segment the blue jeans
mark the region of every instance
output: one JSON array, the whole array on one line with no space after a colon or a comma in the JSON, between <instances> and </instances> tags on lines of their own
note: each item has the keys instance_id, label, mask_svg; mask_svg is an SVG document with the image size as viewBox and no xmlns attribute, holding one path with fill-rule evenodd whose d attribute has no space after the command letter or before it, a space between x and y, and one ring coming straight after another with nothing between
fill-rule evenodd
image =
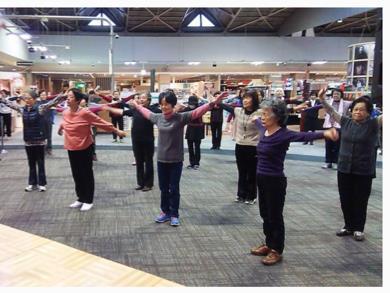
<instances>
[{"instance_id":1,"label":"blue jeans","mask_svg":"<svg viewBox=\"0 0 390 293\"><path fill-rule=\"evenodd\" d=\"M183 166L183 162L169 163L157 162L157 167L159 182L159 186L161 193L161 211L173 217L179 217L179 213L178 213L180 201L180 189L179 185Z\"/></svg>"}]
</instances>

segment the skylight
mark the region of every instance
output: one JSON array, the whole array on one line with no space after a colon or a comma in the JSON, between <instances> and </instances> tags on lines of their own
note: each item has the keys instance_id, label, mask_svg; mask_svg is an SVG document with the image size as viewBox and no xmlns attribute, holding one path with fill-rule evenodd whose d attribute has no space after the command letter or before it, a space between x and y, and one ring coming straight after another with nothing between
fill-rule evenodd
<instances>
[{"instance_id":1,"label":"skylight","mask_svg":"<svg viewBox=\"0 0 390 293\"><path fill-rule=\"evenodd\" d=\"M109 26L109 25L106 21L100 20L95 19L90 22L89 22L88 26ZM110 20L104 13L101 13L96 16L96 17L105 18L109 21L108 22L114 26L115 26L115 23Z\"/></svg>"},{"instance_id":2,"label":"skylight","mask_svg":"<svg viewBox=\"0 0 390 293\"><path fill-rule=\"evenodd\" d=\"M206 16L202 14L198 14L188 25L188 27L215 27L215 26Z\"/></svg>"}]
</instances>

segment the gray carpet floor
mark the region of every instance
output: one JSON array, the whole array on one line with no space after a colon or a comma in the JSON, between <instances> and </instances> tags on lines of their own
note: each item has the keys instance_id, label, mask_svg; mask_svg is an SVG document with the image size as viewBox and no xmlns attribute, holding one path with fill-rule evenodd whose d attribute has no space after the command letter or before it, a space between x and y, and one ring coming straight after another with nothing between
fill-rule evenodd
<instances>
[{"instance_id":1,"label":"gray carpet floor","mask_svg":"<svg viewBox=\"0 0 390 293\"><path fill-rule=\"evenodd\" d=\"M66 207L75 199L74 186L66 151L54 149L54 155L46 158L48 189L45 193L34 192L26 193L28 168L24 149L9 149L0 162L0 223L29 232L188 286L382 286L382 169L378 167L369 202L366 229L366 241L356 242L351 237L343 238L336 237L335 233L343 224L337 189L336 171L320 169L322 163L308 160L286 160L286 171L288 184L284 215L286 230L286 242L283 262L270 268L262 265L259 257L250 255L249 249L263 241L262 226L257 204L252 206L234 202L237 182L237 171L234 157L231 153L219 154L203 154L199 171L183 169L181 183L181 226L176 228L163 224L157 224L152 220L159 212L159 194L157 176L155 176L155 188L149 192L135 191L135 166L131 166L133 156L131 151L114 149L97 150L99 160L94 166L96 191L93 210L82 212Z\"/></svg>"}]
</instances>

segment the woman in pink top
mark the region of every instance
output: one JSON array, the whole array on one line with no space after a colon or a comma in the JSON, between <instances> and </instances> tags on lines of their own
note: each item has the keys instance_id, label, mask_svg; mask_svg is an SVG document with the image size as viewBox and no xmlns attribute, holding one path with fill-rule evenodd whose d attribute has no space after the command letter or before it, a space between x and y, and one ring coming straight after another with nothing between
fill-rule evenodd
<instances>
[{"instance_id":1,"label":"woman in pink top","mask_svg":"<svg viewBox=\"0 0 390 293\"><path fill-rule=\"evenodd\" d=\"M127 133L116 128L110 123L105 121L90 111L89 109L80 107L80 103L85 97L78 89L74 88L68 91L67 96L67 103L69 108L63 112L63 120L58 131L59 136L64 133L64 148L68 150L68 154L73 177L75 184L75 188L78 199L69 206L72 208L77 208L81 207L80 211L86 211L92 208L93 204L94 188L94 178L92 166L93 142L91 126L96 126L110 132L116 132L121 137L125 137Z\"/></svg>"}]
</instances>

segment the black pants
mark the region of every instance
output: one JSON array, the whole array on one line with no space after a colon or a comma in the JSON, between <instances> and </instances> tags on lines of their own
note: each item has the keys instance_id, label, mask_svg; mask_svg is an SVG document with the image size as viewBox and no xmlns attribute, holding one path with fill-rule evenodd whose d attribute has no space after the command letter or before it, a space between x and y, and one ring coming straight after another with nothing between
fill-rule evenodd
<instances>
[{"instance_id":1,"label":"black pants","mask_svg":"<svg viewBox=\"0 0 390 293\"><path fill-rule=\"evenodd\" d=\"M325 139L326 156L325 161L327 163L337 163L338 159L340 144L340 139L336 141L328 140L330 139ZM340 132L337 128L336 130L337 130L339 134L340 136Z\"/></svg>"},{"instance_id":2,"label":"black pants","mask_svg":"<svg viewBox=\"0 0 390 293\"><path fill-rule=\"evenodd\" d=\"M115 127L121 129L119 130L123 130L124 128L123 116L113 116L111 117L112 123L114 126ZM113 134L113 139L117 139L117 135L114 131Z\"/></svg>"},{"instance_id":3,"label":"black pants","mask_svg":"<svg viewBox=\"0 0 390 293\"><path fill-rule=\"evenodd\" d=\"M137 184L142 187L153 187L154 183L154 170L153 165L154 145L154 141L144 142L146 141L139 141L133 140L133 150L135 158L136 166Z\"/></svg>"},{"instance_id":4,"label":"black pants","mask_svg":"<svg viewBox=\"0 0 390 293\"><path fill-rule=\"evenodd\" d=\"M3 118L3 126L4 128L1 133L3 133L7 135L9 137L11 137L11 124L12 120L11 117L11 113L7 113L9 114L0 114Z\"/></svg>"},{"instance_id":5,"label":"black pants","mask_svg":"<svg viewBox=\"0 0 390 293\"><path fill-rule=\"evenodd\" d=\"M213 148L220 148L221 144L222 134L222 126L223 122L212 122L210 123L212 135L212 144Z\"/></svg>"},{"instance_id":6,"label":"black pants","mask_svg":"<svg viewBox=\"0 0 390 293\"><path fill-rule=\"evenodd\" d=\"M248 146L236 144L235 149L236 160L238 171L238 187L237 196L242 198L246 200L252 200L257 198L256 181L256 167L257 163L256 150L256 146Z\"/></svg>"},{"instance_id":7,"label":"black pants","mask_svg":"<svg viewBox=\"0 0 390 293\"><path fill-rule=\"evenodd\" d=\"M201 152L200 148L201 142L200 138L199 140L187 140L189 156L190 165L192 166L196 165L200 166Z\"/></svg>"},{"instance_id":8,"label":"black pants","mask_svg":"<svg viewBox=\"0 0 390 293\"><path fill-rule=\"evenodd\" d=\"M343 213L345 224L345 228L351 231L358 231L363 232L366 220L366 216L368 201L371 192L372 180L372 176L349 174L338 172L338 186L340 198L341 208Z\"/></svg>"},{"instance_id":9,"label":"black pants","mask_svg":"<svg viewBox=\"0 0 390 293\"><path fill-rule=\"evenodd\" d=\"M28 160L29 168L29 177L28 184L31 185L37 185L44 186L47 184L46 180L45 169L44 154L44 150L45 146L43 145L36 145L34 146L25 146L26 151ZM38 169L38 176L37 173L37 167Z\"/></svg>"},{"instance_id":10,"label":"black pants","mask_svg":"<svg viewBox=\"0 0 390 293\"><path fill-rule=\"evenodd\" d=\"M52 122L50 121L45 121L44 124L44 128L45 136L47 140L46 150L51 150L52 148Z\"/></svg>"},{"instance_id":11,"label":"black pants","mask_svg":"<svg viewBox=\"0 0 390 293\"><path fill-rule=\"evenodd\" d=\"M263 220L263 229L266 239L266 244L268 247L277 251L281 254L284 250L285 230L283 216L283 211L286 193L287 181L286 177L269 176L257 175L257 184L259 192L259 205L260 215Z\"/></svg>"},{"instance_id":12,"label":"black pants","mask_svg":"<svg viewBox=\"0 0 390 293\"><path fill-rule=\"evenodd\" d=\"M83 203L92 203L94 196L94 180L92 154L93 156L93 148L91 144L89 147L83 150L68 151L68 155L70 163L73 179L75 183L75 189L78 200Z\"/></svg>"}]
</instances>

